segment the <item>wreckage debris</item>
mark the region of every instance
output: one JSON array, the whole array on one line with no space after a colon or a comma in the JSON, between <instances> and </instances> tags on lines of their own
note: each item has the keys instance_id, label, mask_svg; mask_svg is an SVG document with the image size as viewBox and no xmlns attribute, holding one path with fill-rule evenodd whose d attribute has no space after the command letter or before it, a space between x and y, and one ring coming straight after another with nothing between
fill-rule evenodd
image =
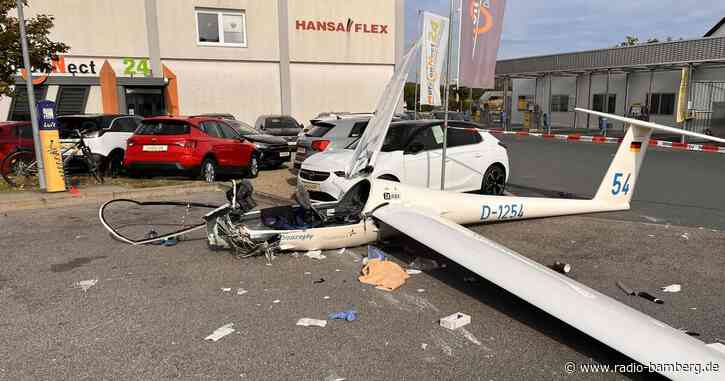
<instances>
[{"instance_id":1,"label":"wreckage debris","mask_svg":"<svg viewBox=\"0 0 725 381\"><path fill-rule=\"evenodd\" d=\"M564 263L557 261L552 265L548 267L552 268L551 269L562 274L566 275L570 273L572 268L570 264Z\"/></svg>"},{"instance_id":2,"label":"wreckage debris","mask_svg":"<svg viewBox=\"0 0 725 381\"><path fill-rule=\"evenodd\" d=\"M340 320L353 321L357 320L357 312L353 309L349 310L336 312L334 312L328 315L328 319L331 320Z\"/></svg>"},{"instance_id":3,"label":"wreckage debris","mask_svg":"<svg viewBox=\"0 0 725 381\"><path fill-rule=\"evenodd\" d=\"M305 256L306 256L313 259L321 260L326 258L326 256L322 254L321 250L311 250L307 252L306 251Z\"/></svg>"},{"instance_id":4,"label":"wreckage debris","mask_svg":"<svg viewBox=\"0 0 725 381\"><path fill-rule=\"evenodd\" d=\"M315 319L311 318L300 318L296 324L296 325L301 326L312 326L323 327L323 328L326 326L327 322L326 320Z\"/></svg>"},{"instance_id":5,"label":"wreckage debris","mask_svg":"<svg viewBox=\"0 0 725 381\"><path fill-rule=\"evenodd\" d=\"M370 260L375 259L382 260L380 261L384 261L386 260L386 256L384 252L380 249L375 246L371 245L368 245L367 252L367 257L363 259L363 265L367 264Z\"/></svg>"},{"instance_id":6,"label":"wreckage debris","mask_svg":"<svg viewBox=\"0 0 725 381\"><path fill-rule=\"evenodd\" d=\"M362 275L358 277L359 281L363 283L373 285L380 289L387 291L392 291L398 288L404 284L406 279L410 277L399 265L390 261L385 261L378 259L371 259L362 269Z\"/></svg>"},{"instance_id":7,"label":"wreckage debris","mask_svg":"<svg viewBox=\"0 0 725 381\"><path fill-rule=\"evenodd\" d=\"M471 323L471 316L460 312L458 312L440 319L439 324L443 327L448 329L453 330L460 328Z\"/></svg>"},{"instance_id":8,"label":"wreckage debris","mask_svg":"<svg viewBox=\"0 0 725 381\"><path fill-rule=\"evenodd\" d=\"M325 282L325 279L323 278L319 278L319 279L312 282L315 284L320 284Z\"/></svg>"},{"instance_id":9,"label":"wreckage debris","mask_svg":"<svg viewBox=\"0 0 725 381\"><path fill-rule=\"evenodd\" d=\"M207 336L207 337L203 340L216 342L222 338L236 331L232 328L233 324L234 323L229 323L217 329L211 334Z\"/></svg>"},{"instance_id":10,"label":"wreckage debris","mask_svg":"<svg viewBox=\"0 0 725 381\"><path fill-rule=\"evenodd\" d=\"M657 304L664 304L664 301L646 292L641 292L641 291L637 293L637 297L638 296Z\"/></svg>"},{"instance_id":11,"label":"wreckage debris","mask_svg":"<svg viewBox=\"0 0 725 381\"><path fill-rule=\"evenodd\" d=\"M98 280L96 279L93 279L89 280L85 280L74 283L76 288L80 288L85 292L87 292L87 290L97 284Z\"/></svg>"},{"instance_id":12,"label":"wreckage debris","mask_svg":"<svg viewBox=\"0 0 725 381\"><path fill-rule=\"evenodd\" d=\"M673 284L661 288L662 293L663 292L676 293L681 291L681 285L679 284Z\"/></svg>"},{"instance_id":13,"label":"wreckage debris","mask_svg":"<svg viewBox=\"0 0 725 381\"><path fill-rule=\"evenodd\" d=\"M421 270L413 269L406 269L406 273L410 275L417 275L422 273L422 271Z\"/></svg>"},{"instance_id":14,"label":"wreckage debris","mask_svg":"<svg viewBox=\"0 0 725 381\"><path fill-rule=\"evenodd\" d=\"M247 293L248 293L248 291L242 288L238 288L236 292L237 295L243 295Z\"/></svg>"},{"instance_id":15,"label":"wreckage debris","mask_svg":"<svg viewBox=\"0 0 725 381\"><path fill-rule=\"evenodd\" d=\"M636 292L631 288L626 285L622 282L619 281L615 283L620 289L628 295L632 296L636 296Z\"/></svg>"}]
</instances>

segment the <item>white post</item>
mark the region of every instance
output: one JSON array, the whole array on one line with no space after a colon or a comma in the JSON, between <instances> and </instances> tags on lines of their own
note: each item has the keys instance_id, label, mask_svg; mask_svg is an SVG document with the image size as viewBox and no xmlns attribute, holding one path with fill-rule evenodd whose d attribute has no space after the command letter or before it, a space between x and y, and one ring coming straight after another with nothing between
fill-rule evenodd
<instances>
[{"instance_id":1,"label":"white post","mask_svg":"<svg viewBox=\"0 0 725 381\"><path fill-rule=\"evenodd\" d=\"M32 80L31 67L28 50L24 17L23 10L24 5L22 0L16 0L18 17L22 52L26 77L26 85L27 93L34 145L35 156L40 188L42 191L46 190L46 186L44 168L39 132L39 128L37 118L36 105Z\"/></svg>"},{"instance_id":2,"label":"white post","mask_svg":"<svg viewBox=\"0 0 725 381\"><path fill-rule=\"evenodd\" d=\"M449 75L450 77L451 56L452 36L450 24L454 15L454 0L450 0L449 22L448 35L448 42L447 57L445 81L445 92L444 101L445 111L444 116L442 158L441 169L441 185L440 189L444 191L445 181L447 134L448 123L449 91L450 83Z\"/></svg>"}]
</instances>

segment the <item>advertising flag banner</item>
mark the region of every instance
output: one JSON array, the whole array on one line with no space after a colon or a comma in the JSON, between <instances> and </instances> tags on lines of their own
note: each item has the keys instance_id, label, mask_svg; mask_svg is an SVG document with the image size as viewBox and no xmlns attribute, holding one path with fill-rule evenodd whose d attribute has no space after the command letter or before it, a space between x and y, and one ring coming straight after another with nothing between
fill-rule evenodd
<instances>
[{"instance_id":1,"label":"advertising flag banner","mask_svg":"<svg viewBox=\"0 0 725 381\"><path fill-rule=\"evenodd\" d=\"M421 51L420 72L420 104L438 106L442 105L440 92L443 63L446 56L448 41L448 37L449 19L429 12L424 12L423 19L423 33L422 37L423 43Z\"/></svg>"},{"instance_id":2,"label":"advertising flag banner","mask_svg":"<svg viewBox=\"0 0 725 381\"><path fill-rule=\"evenodd\" d=\"M494 82L496 59L501 37L506 0L462 0L461 16L461 31L459 71L459 81L461 86L473 88L494 88Z\"/></svg>"}]
</instances>

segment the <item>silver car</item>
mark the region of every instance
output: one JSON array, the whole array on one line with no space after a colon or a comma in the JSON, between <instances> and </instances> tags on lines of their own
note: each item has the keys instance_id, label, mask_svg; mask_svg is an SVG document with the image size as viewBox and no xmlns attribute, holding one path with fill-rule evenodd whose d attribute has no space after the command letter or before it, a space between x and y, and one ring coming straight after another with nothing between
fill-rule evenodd
<instances>
[{"instance_id":1,"label":"silver car","mask_svg":"<svg viewBox=\"0 0 725 381\"><path fill-rule=\"evenodd\" d=\"M315 121L308 127L306 132L297 139L297 147L294 160L294 168L300 168L302 162L312 155L330 149L336 148L341 149L345 147L361 136L368 124L370 117L358 117L351 118Z\"/></svg>"}]
</instances>

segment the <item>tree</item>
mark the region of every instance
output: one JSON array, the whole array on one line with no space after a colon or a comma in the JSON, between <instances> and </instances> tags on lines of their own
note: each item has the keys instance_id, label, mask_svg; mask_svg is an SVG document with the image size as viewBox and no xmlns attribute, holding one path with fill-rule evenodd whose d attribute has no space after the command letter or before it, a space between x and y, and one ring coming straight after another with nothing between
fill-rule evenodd
<instances>
[{"instance_id":1,"label":"tree","mask_svg":"<svg viewBox=\"0 0 725 381\"><path fill-rule=\"evenodd\" d=\"M622 47L630 46L634 46L639 44L639 40L637 37L633 36L626 36L624 41L618 45Z\"/></svg>"},{"instance_id":2,"label":"tree","mask_svg":"<svg viewBox=\"0 0 725 381\"><path fill-rule=\"evenodd\" d=\"M15 78L19 69L23 67L23 62L18 18L9 14L16 8L16 0L0 0L0 97L13 95L9 87L15 83ZM53 41L47 36L54 24L54 16L40 14L26 20L26 29L30 62L32 68L37 71L44 72L51 72L51 60L57 58L57 54L66 52L71 48L63 43ZM24 5L27 6L27 1L23 0Z\"/></svg>"}]
</instances>

